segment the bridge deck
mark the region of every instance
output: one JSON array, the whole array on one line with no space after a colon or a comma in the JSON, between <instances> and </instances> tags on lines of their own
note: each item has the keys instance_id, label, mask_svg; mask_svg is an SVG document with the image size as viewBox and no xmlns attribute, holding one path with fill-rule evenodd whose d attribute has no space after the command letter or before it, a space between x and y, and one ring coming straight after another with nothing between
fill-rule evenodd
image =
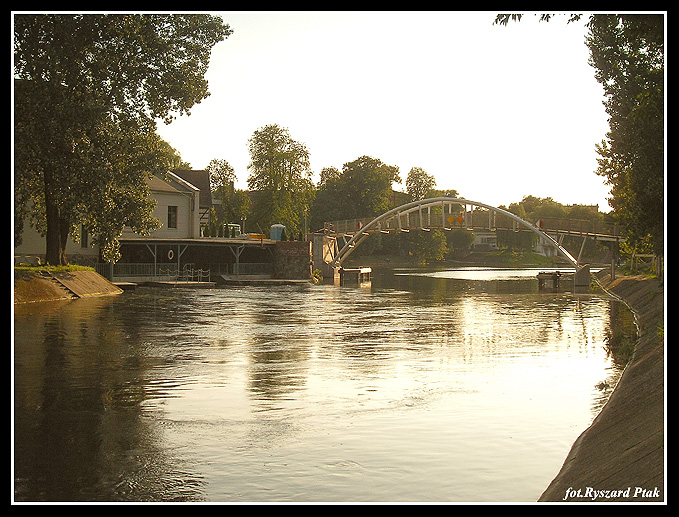
<instances>
[{"instance_id":1,"label":"bridge deck","mask_svg":"<svg viewBox=\"0 0 679 517\"><path fill-rule=\"evenodd\" d=\"M458 220L458 217L448 217L445 226L439 213L437 217L410 213L407 217L401 215L400 222L397 216L366 232L372 234L400 231L423 230L427 231L437 229L449 230L457 229L495 231L530 231L529 229L508 221L502 221L500 215L491 218L485 213L482 220L478 217ZM585 237L607 241L625 241L619 225L581 220L555 219L545 219L536 227L548 234ZM374 218L355 219L326 222L324 227L327 233L342 236L352 237Z\"/></svg>"}]
</instances>

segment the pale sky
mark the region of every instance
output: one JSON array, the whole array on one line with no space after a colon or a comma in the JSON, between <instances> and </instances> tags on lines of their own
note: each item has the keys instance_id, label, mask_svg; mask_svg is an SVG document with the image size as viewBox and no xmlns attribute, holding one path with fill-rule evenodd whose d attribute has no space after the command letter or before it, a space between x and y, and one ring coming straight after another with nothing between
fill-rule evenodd
<instances>
[{"instance_id":1,"label":"pale sky","mask_svg":"<svg viewBox=\"0 0 679 517\"><path fill-rule=\"evenodd\" d=\"M292 138L308 146L315 181L322 167L341 167L365 154L399 167L402 184L394 188L405 191L405 178L412 167L419 167L435 177L439 189L456 189L461 197L495 206L518 202L525 196L550 197L563 204L598 204L601 211L610 211L606 199L609 189L595 172L597 165L595 147L609 130L602 87L595 80L584 39L586 16L578 23L566 24L566 14L544 23L531 13L505 26L493 25L496 12L415 11L323 12L226 12L221 14L234 33L214 48L207 76L211 96L168 126L160 123L158 131L194 169L204 169L213 158L226 159L235 169L239 188L247 188L248 142L255 130L272 123L288 129Z\"/></svg>"}]
</instances>

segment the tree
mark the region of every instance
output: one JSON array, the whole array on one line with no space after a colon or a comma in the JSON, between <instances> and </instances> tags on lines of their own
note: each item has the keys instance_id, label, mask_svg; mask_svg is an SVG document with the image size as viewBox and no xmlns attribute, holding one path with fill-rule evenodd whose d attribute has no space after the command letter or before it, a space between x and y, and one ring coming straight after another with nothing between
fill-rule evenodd
<instances>
[{"instance_id":1,"label":"tree","mask_svg":"<svg viewBox=\"0 0 679 517\"><path fill-rule=\"evenodd\" d=\"M405 234L405 239L411 256L413 256L418 263L423 264L433 261L440 261L444 259L448 250L448 246L446 236L442 230L435 229L428 232L420 231L409 232Z\"/></svg>"},{"instance_id":2,"label":"tree","mask_svg":"<svg viewBox=\"0 0 679 517\"><path fill-rule=\"evenodd\" d=\"M332 181L337 181L340 176L340 171L335 167L326 167L321 170L320 175L318 186L320 188L324 186L327 182Z\"/></svg>"},{"instance_id":3,"label":"tree","mask_svg":"<svg viewBox=\"0 0 679 517\"><path fill-rule=\"evenodd\" d=\"M526 210L523 204L524 203L511 203L507 209L508 211L524 220L526 219ZM503 208L501 205L499 208Z\"/></svg>"},{"instance_id":4,"label":"tree","mask_svg":"<svg viewBox=\"0 0 679 517\"><path fill-rule=\"evenodd\" d=\"M510 20L515 21L520 21L523 16L522 14L500 14L496 16L494 24L507 25ZM567 22L569 23L577 21L582 17L578 14L569 14ZM539 21L551 21L549 20L556 15L550 14L540 14Z\"/></svg>"},{"instance_id":5,"label":"tree","mask_svg":"<svg viewBox=\"0 0 679 517\"><path fill-rule=\"evenodd\" d=\"M247 192L235 188L235 184L236 176L233 168L227 160L219 159L212 159L206 169L209 173L210 179L210 186L213 197L220 201L222 219L218 222L222 224L241 221L246 218L249 214L250 199Z\"/></svg>"},{"instance_id":6,"label":"tree","mask_svg":"<svg viewBox=\"0 0 679 517\"><path fill-rule=\"evenodd\" d=\"M355 160L344 164L341 173L337 174L337 170L333 168L324 169L312 209L312 225L321 225L326 221L364 218L378 215L391 208L392 183L400 183L399 171L398 167L386 165L378 159L367 156L362 156Z\"/></svg>"},{"instance_id":7,"label":"tree","mask_svg":"<svg viewBox=\"0 0 679 517\"><path fill-rule=\"evenodd\" d=\"M156 119L169 123L177 114L189 114L191 107L209 95L204 77L213 45L232 34L218 17L204 15L40 15L14 15L14 67L15 85L15 192L16 214L23 217L30 210L38 210L46 240L46 261L51 264L65 263L64 248L69 231L77 223L85 224L108 261L118 260L117 241L125 224L142 234L154 228L144 177L158 171L167 170L178 160L176 154L155 135Z\"/></svg>"},{"instance_id":8,"label":"tree","mask_svg":"<svg viewBox=\"0 0 679 517\"><path fill-rule=\"evenodd\" d=\"M408 174L406 181L406 189L412 201L426 199L436 186L435 178L427 173L422 169L418 167L413 167Z\"/></svg>"},{"instance_id":9,"label":"tree","mask_svg":"<svg viewBox=\"0 0 679 517\"><path fill-rule=\"evenodd\" d=\"M288 130L276 124L257 129L249 141L250 158L248 184L252 195L253 213L257 217L253 222L262 228L266 228L275 223L280 223L286 226L289 234L295 235L301 230L300 223L313 198L313 189L308 151L305 145L292 139Z\"/></svg>"},{"instance_id":10,"label":"tree","mask_svg":"<svg viewBox=\"0 0 679 517\"><path fill-rule=\"evenodd\" d=\"M400 183L398 167L386 165L378 159L366 156L362 156L356 160L344 164L340 182L340 201L345 208L345 218L358 218L376 216L390 209L390 200L393 182Z\"/></svg>"},{"instance_id":11,"label":"tree","mask_svg":"<svg viewBox=\"0 0 679 517\"><path fill-rule=\"evenodd\" d=\"M590 63L595 69L596 80L604 87L610 130L597 149L600 156L597 174L604 176L611 187L610 204L618 221L625 227L631 245L648 243L655 254L663 254L664 240L664 15L597 15L590 18L587 42L591 54Z\"/></svg>"},{"instance_id":12,"label":"tree","mask_svg":"<svg viewBox=\"0 0 679 517\"><path fill-rule=\"evenodd\" d=\"M615 219L625 227L629 245L648 246L655 254L663 254L664 247L664 14L599 14L589 17L586 43L590 52L589 64L595 69L595 77L604 89L606 110L609 116L609 132L596 149L600 156L596 173L604 177L611 188L609 200ZM496 17L495 23L505 25L511 20L521 20L521 14L501 14ZM581 15L569 15L568 22L579 20ZM552 15L543 14L539 19L549 21Z\"/></svg>"},{"instance_id":13,"label":"tree","mask_svg":"<svg viewBox=\"0 0 679 517\"><path fill-rule=\"evenodd\" d=\"M341 189L341 173L336 167L326 167L321 170L319 182L317 186L313 203L310 209L310 215L312 231L322 228L325 222L339 220L344 214L342 203L338 195Z\"/></svg>"},{"instance_id":14,"label":"tree","mask_svg":"<svg viewBox=\"0 0 679 517\"><path fill-rule=\"evenodd\" d=\"M157 229L159 222L151 215L154 205L144 178L152 173L164 173L179 160L175 151L154 132L141 131L133 124L122 124L98 115L98 108L92 107L92 115L82 102L70 103L60 88L46 87L52 92L35 92L42 84L31 81L18 81L15 86L15 222L26 220L46 237L47 262L54 265L67 262L64 252L69 232L77 238L76 224L83 224L106 260L115 261L119 256L118 238L126 225L141 235ZM22 226L15 224L15 243L20 244Z\"/></svg>"},{"instance_id":15,"label":"tree","mask_svg":"<svg viewBox=\"0 0 679 517\"><path fill-rule=\"evenodd\" d=\"M321 224L325 221L348 219L360 219L378 215L392 208L395 202L394 197L400 193L406 203L407 194L393 191L393 183L401 183L398 167L384 164L381 160L367 156L362 156L355 160L344 164L341 173L335 168L323 168L312 212L312 221L316 224Z\"/></svg>"},{"instance_id":16,"label":"tree","mask_svg":"<svg viewBox=\"0 0 679 517\"><path fill-rule=\"evenodd\" d=\"M206 168L209 174L210 189L213 193L219 191L220 189L233 190L236 179L235 171L228 161L223 159L212 159Z\"/></svg>"},{"instance_id":17,"label":"tree","mask_svg":"<svg viewBox=\"0 0 679 517\"><path fill-rule=\"evenodd\" d=\"M215 224L220 224L238 222L246 218L249 213L250 198L246 192L235 188L236 175L234 169L227 160L221 159L212 159L206 169L209 174L211 192L213 197L219 200L221 208L219 220L215 220Z\"/></svg>"},{"instance_id":18,"label":"tree","mask_svg":"<svg viewBox=\"0 0 679 517\"><path fill-rule=\"evenodd\" d=\"M475 239L473 232L465 229L455 228L450 231L447 241L450 250L455 256L462 255L467 252L468 252Z\"/></svg>"}]
</instances>

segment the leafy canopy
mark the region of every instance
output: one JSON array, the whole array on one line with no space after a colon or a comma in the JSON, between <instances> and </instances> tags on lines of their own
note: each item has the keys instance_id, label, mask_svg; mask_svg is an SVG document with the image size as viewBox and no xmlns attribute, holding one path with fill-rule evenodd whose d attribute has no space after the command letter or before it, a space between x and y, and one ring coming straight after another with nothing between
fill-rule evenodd
<instances>
[{"instance_id":1,"label":"leafy canopy","mask_svg":"<svg viewBox=\"0 0 679 517\"><path fill-rule=\"evenodd\" d=\"M181 161L174 150L155 134L156 120L170 121L179 114L190 114L190 108L209 95L205 78L212 47L233 32L220 18L207 15L110 15L27 14L14 16L15 138L15 216L22 221L27 214L33 214L32 223L46 234L47 262L55 265L65 263L64 250L68 233L79 223L86 225L108 261L119 259L118 240L126 224L142 235L158 226L151 216L153 204L149 199L144 178L153 173L167 171ZM14 230L20 234L22 227L19 223Z\"/></svg>"},{"instance_id":2,"label":"leafy canopy","mask_svg":"<svg viewBox=\"0 0 679 517\"><path fill-rule=\"evenodd\" d=\"M289 234L298 234L302 229L302 221L313 198L313 187L308 149L304 144L293 139L287 128L283 128L277 124L271 124L256 130L249 141L250 158L248 184L252 198L252 213L254 217L253 223L264 231L272 224L280 223L286 225Z\"/></svg>"},{"instance_id":3,"label":"leafy canopy","mask_svg":"<svg viewBox=\"0 0 679 517\"><path fill-rule=\"evenodd\" d=\"M658 254L663 253L664 224L664 15L596 15L590 21L587 42L591 54L590 63L596 69L595 77L604 88L610 130L597 149L600 156L597 174L604 176L611 187L610 203L618 219L625 227L631 244L646 247Z\"/></svg>"},{"instance_id":4,"label":"leafy canopy","mask_svg":"<svg viewBox=\"0 0 679 517\"><path fill-rule=\"evenodd\" d=\"M664 251L664 138L664 46L665 18L663 14L597 14L590 16L586 26L589 31L585 40L590 53L589 64L594 68L596 80L603 86L606 99L604 103L609 119L609 131L603 141L595 147L599 156L597 174L603 176L611 188L609 201L616 219L625 227L629 244L659 254ZM522 14L499 14L494 24L506 25L511 20L520 21ZM572 14L568 18L569 23L580 19L581 15ZM541 14L540 21L548 21L555 15Z\"/></svg>"}]
</instances>

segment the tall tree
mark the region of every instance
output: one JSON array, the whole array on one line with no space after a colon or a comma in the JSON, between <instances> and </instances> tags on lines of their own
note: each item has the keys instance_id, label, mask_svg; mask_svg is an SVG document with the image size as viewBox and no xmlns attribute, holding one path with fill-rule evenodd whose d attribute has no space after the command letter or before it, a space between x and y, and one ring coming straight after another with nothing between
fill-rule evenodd
<instances>
[{"instance_id":1,"label":"tall tree","mask_svg":"<svg viewBox=\"0 0 679 517\"><path fill-rule=\"evenodd\" d=\"M600 156L597 173L605 177L611 188L610 203L617 218L626 228L628 240L637 245L648 244L656 254L663 254L664 228L664 15L596 15L589 20L587 42L591 55L590 62L596 71L595 76L604 88L610 129L605 139L597 149Z\"/></svg>"},{"instance_id":2,"label":"tall tree","mask_svg":"<svg viewBox=\"0 0 679 517\"><path fill-rule=\"evenodd\" d=\"M212 159L206 169L209 173L210 177L210 186L213 196L221 202L221 215L223 219L218 223L231 223L244 220L249 214L250 199L248 193L235 187L236 176L234 169L227 160L221 159Z\"/></svg>"},{"instance_id":3,"label":"tall tree","mask_svg":"<svg viewBox=\"0 0 679 517\"><path fill-rule=\"evenodd\" d=\"M304 144L294 140L290 135L289 130L276 124L271 124L256 130L249 141L250 158L248 184L252 198L252 212L257 218L252 222L264 230L274 223L285 224L289 235L296 234L301 231L304 215L313 198L313 186L309 158L309 152Z\"/></svg>"},{"instance_id":4,"label":"tall tree","mask_svg":"<svg viewBox=\"0 0 679 517\"><path fill-rule=\"evenodd\" d=\"M663 14L596 14L589 17L586 43L590 52L590 64L594 67L596 80L603 86L606 99L604 103L609 117L609 131L597 149L599 166L596 173L604 177L611 188L609 201L615 218L625 227L629 245L648 248L658 255L664 252L664 139L664 46L665 18ZM521 14L501 14L496 17L495 23L506 25L509 20L521 20ZM568 22L579 20L582 15L569 15ZM539 19L549 21L552 15L542 14Z\"/></svg>"},{"instance_id":5,"label":"tall tree","mask_svg":"<svg viewBox=\"0 0 679 517\"><path fill-rule=\"evenodd\" d=\"M189 114L191 107L209 95L204 77L213 45L231 35L231 29L217 17L206 15L14 15L14 66L15 86L15 190L16 215L23 216L32 206L43 213L47 263L64 264L64 247L69 230L77 221L87 225L109 261L118 260L117 240L122 230L121 221L143 234L153 228L150 203L140 202L146 195L144 176L167 168L176 158L155 134L156 120L161 119L167 123L179 114Z\"/></svg>"},{"instance_id":6,"label":"tall tree","mask_svg":"<svg viewBox=\"0 0 679 517\"><path fill-rule=\"evenodd\" d=\"M335 168L325 169L321 176L322 181L317 191L314 205L312 209L312 224L317 227L327 221L346 219L356 219L379 215L391 208L392 184L401 182L398 167L384 164L381 160L367 156L362 156L355 160L344 164L342 172L338 174Z\"/></svg>"},{"instance_id":7,"label":"tall tree","mask_svg":"<svg viewBox=\"0 0 679 517\"><path fill-rule=\"evenodd\" d=\"M222 189L229 189L233 190L236 179L235 171L228 161L223 159L212 159L206 168L209 174L210 188L213 193Z\"/></svg>"},{"instance_id":8,"label":"tall tree","mask_svg":"<svg viewBox=\"0 0 679 517\"><path fill-rule=\"evenodd\" d=\"M436 185L435 178L419 167L413 167L409 172L406 181L406 189L412 201L424 199L430 195Z\"/></svg>"}]
</instances>

